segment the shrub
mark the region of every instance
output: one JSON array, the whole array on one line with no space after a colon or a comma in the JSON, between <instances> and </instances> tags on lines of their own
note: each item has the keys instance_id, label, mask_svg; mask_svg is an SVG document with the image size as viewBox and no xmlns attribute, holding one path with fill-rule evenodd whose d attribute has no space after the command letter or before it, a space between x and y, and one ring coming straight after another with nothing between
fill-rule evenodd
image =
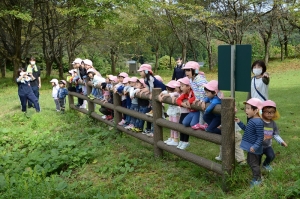
<instances>
[{"instance_id":1,"label":"shrub","mask_svg":"<svg viewBox=\"0 0 300 199\"><path fill-rule=\"evenodd\" d=\"M159 65L158 70L165 70L171 67L169 65L170 63L170 56L166 55L162 57L159 59ZM176 62L174 58L171 58L171 66L172 68L176 63Z\"/></svg>"}]
</instances>

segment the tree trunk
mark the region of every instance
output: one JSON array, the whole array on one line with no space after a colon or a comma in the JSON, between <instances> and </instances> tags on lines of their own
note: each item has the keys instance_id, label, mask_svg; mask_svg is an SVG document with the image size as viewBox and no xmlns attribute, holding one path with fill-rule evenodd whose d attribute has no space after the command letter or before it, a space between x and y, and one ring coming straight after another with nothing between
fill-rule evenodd
<instances>
[{"instance_id":1,"label":"tree trunk","mask_svg":"<svg viewBox=\"0 0 300 199\"><path fill-rule=\"evenodd\" d=\"M54 63L49 60L45 60L46 64L46 76L47 78L50 77L52 70L52 63Z\"/></svg>"},{"instance_id":2,"label":"tree trunk","mask_svg":"<svg viewBox=\"0 0 300 199\"><path fill-rule=\"evenodd\" d=\"M154 72L157 72L158 67L159 55L159 43L157 42L155 49L155 63Z\"/></svg>"},{"instance_id":3,"label":"tree trunk","mask_svg":"<svg viewBox=\"0 0 300 199\"><path fill-rule=\"evenodd\" d=\"M6 59L4 58L2 59L1 70L1 77L4 78L6 77Z\"/></svg>"},{"instance_id":4,"label":"tree trunk","mask_svg":"<svg viewBox=\"0 0 300 199\"><path fill-rule=\"evenodd\" d=\"M284 59L284 46L281 42L280 46L281 48L281 61L285 60Z\"/></svg>"},{"instance_id":5,"label":"tree trunk","mask_svg":"<svg viewBox=\"0 0 300 199\"><path fill-rule=\"evenodd\" d=\"M182 43L182 63L184 63L188 60L186 60L187 46L186 43Z\"/></svg>"},{"instance_id":6,"label":"tree trunk","mask_svg":"<svg viewBox=\"0 0 300 199\"><path fill-rule=\"evenodd\" d=\"M269 56L269 41L265 42L265 52L264 61L266 65L268 64Z\"/></svg>"},{"instance_id":7,"label":"tree trunk","mask_svg":"<svg viewBox=\"0 0 300 199\"><path fill-rule=\"evenodd\" d=\"M289 55L288 52L288 36L286 35L284 35L284 46L285 56L287 59Z\"/></svg>"},{"instance_id":8,"label":"tree trunk","mask_svg":"<svg viewBox=\"0 0 300 199\"><path fill-rule=\"evenodd\" d=\"M110 55L111 59L111 71L114 76L116 73L116 65L117 57L116 52L112 46L110 52L111 57Z\"/></svg>"}]
</instances>

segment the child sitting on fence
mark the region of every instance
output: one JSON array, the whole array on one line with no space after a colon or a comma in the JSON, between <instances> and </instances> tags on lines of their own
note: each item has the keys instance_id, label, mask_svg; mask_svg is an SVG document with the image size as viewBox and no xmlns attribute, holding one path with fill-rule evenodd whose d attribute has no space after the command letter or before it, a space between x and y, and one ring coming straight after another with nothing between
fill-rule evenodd
<instances>
[{"instance_id":1,"label":"child sitting on fence","mask_svg":"<svg viewBox=\"0 0 300 199\"><path fill-rule=\"evenodd\" d=\"M223 94L222 92L218 90L218 81L214 80L213 80L203 86L207 97L205 97L203 101L201 103L202 108L204 112L203 118L207 125L203 125L199 123L191 127L194 129L199 129L204 130L208 132L219 134L221 134L221 132L220 128L218 128L221 124L221 115L216 113L212 113L212 112L216 105L221 104L221 99L223 98ZM210 104L206 109L205 103L210 103Z\"/></svg>"},{"instance_id":2,"label":"child sitting on fence","mask_svg":"<svg viewBox=\"0 0 300 199\"><path fill-rule=\"evenodd\" d=\"M180 106L187 108L188 108L189 113L183 114L181 114L179 124L181 121L183 125L187 127L193 126L199 122L199 116L200 112L191 108L191 105L195 100L196 99L193 91L190 85L190 81L188 77L184 77L184 78L177 80L180 81L182 94L177 98L176 103ZM189 135L182 133L180 133L180 141L177 147L178 148L184 150L190 145L189 142Z\"/></svg>"},{"instance_id":3,"label":"child sitting on fence","mask_svg":"<svg viewBox=\"0 0 300 199\"><path fill-rule=\"evenodd\" d=\"M59 100L57 96L59 88L58 81L57 79L53 79L49 82L52 84L52 96L54 100L56 107L56 111L58 112L60 111L60 107Z\"/></svg>"},{"instance_id":4,"label":"child sitting on fence","mask_svg":"<svg viewBox=\"0 0 300 199\"><path fill-rule=\"evenodd\" d=\"M114 92L116 93L119 92L117 91L122 92L124 88L123 82L124 78L128 77L128 74L124 72L121 72L118 76L118 82L114 87ZM121 95L121 103L122 107L127 108L126 101L126 96L122 94ZM124 125L125 123L126 118L126 114L123 114L123 118L122 119L118 124L119 125Z\"/></svg>"},{"instance_id":5,"label":"child sitting on fence","mask_svg":"<svg viewBox=\"0 0 300 199\"><path fill-rule=\"evenodd\" d=\"M120 93L124 95L126 99L126 108L129 109L130 109L131 105L131 99L129 95L129 91L131 87L130 82L129 84L130 77L126 77L125 79L124 77L123 83L124 87ZM131 116L130 115L126 115L125 124L124 122L123 127L125 127L129 125L131 120ZM118 89L119 90L120 86Z\"/></svg>"},{"instance_id":6,"label":"child sitting on fence","mask_svg":"<svg viewBox=\"0 0 300 199\"><path fill-rule=\"evenodd\" d=\"M263 150L263 154L261 154L266 156L266 157L263 163L263 168L267 170L267 171L271 171L273 170L270 164L274 159L275 155L274 151L272 147L272 138L273 138L281 145L285 147L287 147L287 145L279 135L279 131L277 126L274 120L276 120L280 117L276 107L276 103L270 100L268 100L263 102L262 115L262 119L264 123L264 133Z\"/></svg>"},{"instance_id":7,"label":"child sitting on fence","mask_svg":"<svg viewBox=\"0 0 300 199\"><path fill-rule=\"evenodd\" d=\"M245 106L245 110L246 114L249 119L247 126L242 123L239 118L235 118L235 120L238 124L243 131L244 129L244 135L243 135L240 147L247 152L247 164L251 167L252 173L252 180L250 183L251 187L259 185L261 182L261 168L260 170L261 154L263 153L263 149L262 145L264 137L264 127L263 120L259 117L259 112L262 107L262 102L257 98L252 98L245 102L244 101Z\"/></svg>"},{"instance_id":8,"label":"child sitting on fence","mask_svg":"<svg viewBox=\"0 0 300 199\"><path fill-rule=\"evenodd\" d=\"M127 91L131 100L131 103L130 110L133 110L137 112L139 111L138 106L138 98L137 98L134 96L135 92L134 92L136 89L136 83L138 79L135 77L133 77L129 79L129 83L131 87ZM135 128L136 118L132 116L131 115L129 123L126 127L125 125L125 129L131 129Z\"/></svg>"},{"instance_id":9,"label":"child sitting on fence","mask_svg":"<svg viewBox=\"0 0 300 199\"><path fill-rule=\"evenodd\" d=\"M101 109L100 107L99 112L101 112L103 114L102 118L108 120L112 120L114 115L114 111L110 109L103 106L101 106ZM110 91L105 91L103 94L104 97L103 102L106 103L111 103L111 104L113 103L113 99L110 93Z\"/></svg>"},{"instance_id":10,"label":"child sitting on fence","mask_svg":"<svg viewBox=\"0 0 300 199\"><path fill-rule=\"evenodd\" d=\"M100 76L96 75L95 70L93 69L89 69L87 72L88 77L89 77L93 87L92 90L92 91L88 96L89 98L93 100L93 99L98 98L96 99L101 99L103 98L103 94L101 89L96 87L105 81L105 79Z\"/></svg>"},{"instance_id":11,"label":"child sitting on fence","mask_svg":"<svg viewBox=\"0 0 300 199\"><path fill-rule=\"evenodd\" d=\"M60 80L59 83L59 87L60 87L58 91L57 96L59 100L60 108L61 113L63 114L65 110L66 96L68 95L68 91L65 87L66 85L66 81L64 80Z\"/></svg>"},{"instance_id":12,"label":"child sitting on fence","mask_svg":"<svg viewBox=\"0 0 300 199\"><path fill-rule=\"evenodd\" d=\"M173 99L179 96L179 93L175 91L176 87L179 87L177 86L181 84L180 83L174 80L172 80L166 85L167 91L162 91L158 98L162 103L163 98L167 96L169 96ZM180 110L179 106L173 105L170 104L168 107L167 113L169 117L169 121L176 123L180 122L179 121L180 115ZM170 136L166 141L163 142L167 144L167 145L176 146L178 145L178 132L175 130L171 129Z\"/></svg>"}]
</instances>

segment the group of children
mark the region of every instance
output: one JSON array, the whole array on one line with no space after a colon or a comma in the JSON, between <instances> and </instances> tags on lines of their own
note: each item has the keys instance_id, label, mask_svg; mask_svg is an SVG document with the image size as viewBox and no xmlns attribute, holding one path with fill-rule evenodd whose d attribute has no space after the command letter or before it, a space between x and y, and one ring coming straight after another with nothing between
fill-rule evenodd
<instances>
[{"instance_id":1,"label":"group of children","mask_svg":"<svg viewBox=\"0 0 300 199\"><path fill-rule=\"evenodd\" d=\"M162 92L158 98L161 102L165 96L170 96L176 105L169 105L166 112L171 122L178 123L196 130L200 129L207 132L221 135L221 115L212 111L216 105L220 105L224 94L218 88L218 81L214 80L208 82L198 63L193 61L189 61L182 67L186 76L176 81L172 80L165 85L160 76L154 76L151 65L147 64L142 64L138 71L142 78L130 77L124 72L119 73L118 76L108 75L104 79L101 75L92 65L91 60L82 60L78 58L73 63L74 67L73 71L70 71L71 77L69 79L70 83L80 80L84 82L92 81L93 87L92 93L89 96L90 99L100 99L112 104L112 92L120 94L123 107L151 116L152 114L151 100L142 99L134 96L144 93L151 95L153 88L161 88ZM258 185L261 181L260 165L263 153L267 156L262 166L269 171L273 170L269 163L274 159L275 155L271 145L273 136L282 146L288 146L280 137L276 124L273 120L279 117L275 102L268 100L260 101L262 100L252 96L245 104L245 110L248 120L247 125L244 125L237 117L235 120L236 154L236 159L241 165L246 163L243 150L247 151L247 162L251 167L253 175L253 179L250 185ZM125 114L123 114L123 118L118 124L129 130L142 133L152 137L155 132L151 123L147 122L145 130L144 125L145 121ZM189 140L189 135L175 130L171 130L169 139L163 141L168 145L175 146L179 149L184 150L190 145ZM65 88L66 82L63 80L59 81L59 90L57 84L58 80L51 80L53 87L53 96L56 106L56 110L64 111L64 100L60 100L68 94ZM103 119L111 120L113 117L113 111L102 106L99 111L104 114ZM255 75L263 76L265 70L257 69L255 64L252 68ZM86 76L79 75L78 64L86 70ZM195 110L190 106L195 105L201 106L203 111ZM220 149L220 155L216 157L217 161L227 157L222 157ZM86 95L86 88L82 87L82 93ZM241 129L245 131L244 136L240 134ZM210 103L207 107L205 103ZM57 100L59 100L59 107L57 101Z\"/></svg>"}]
</instances>

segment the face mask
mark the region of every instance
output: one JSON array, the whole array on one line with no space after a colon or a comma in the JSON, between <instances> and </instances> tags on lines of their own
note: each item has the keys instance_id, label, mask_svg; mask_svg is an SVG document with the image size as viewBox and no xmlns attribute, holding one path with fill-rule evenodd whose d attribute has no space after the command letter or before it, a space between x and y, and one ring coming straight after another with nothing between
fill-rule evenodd
<instances>
[{"instance_id":1,"label":"face mask","mask_svg":"<svg viewBox=\"0 0 300 199\"><path fill-rule=\"evenodd\" d=\"M255 76L261 75L262 71L262 69L253 69L253 72Z\"/></svg>"},{"instance_id":2,"label":"face mask","mask_svg":"<svg viewBox=\"0 0 300 199\"><path fill-rule=\"evenodd\" d=\"M30 61L31 66L32 65L35 65L35 61Z\"/></svg>"}]
</instances>

